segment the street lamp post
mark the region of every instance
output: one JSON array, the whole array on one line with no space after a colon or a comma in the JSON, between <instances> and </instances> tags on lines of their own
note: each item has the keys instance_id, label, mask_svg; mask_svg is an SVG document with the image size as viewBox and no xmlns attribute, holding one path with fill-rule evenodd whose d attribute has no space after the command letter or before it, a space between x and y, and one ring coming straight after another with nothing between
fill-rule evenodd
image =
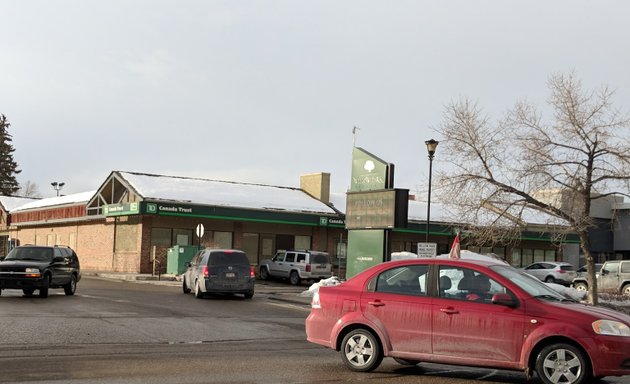
<instances>
[{"instance_id":1,"label":"street lamp post","mask_svg":"<svg viewBox=\"0 0 630 384\"><path fill-rule=\"evenodd\" d=\"M66 184L63 182L52 182L51 184L55 190L56 192L57 198L60 194L60 191L63 187Z\"/></svg>"},{"instance_id":2,"label":"street lamp post","mask_svg":"<svg viewBox=\"0 0 630 384\"><path fill-rule=\"evenodd\" d=\"M430 216L431 197L432 175L432 164L434 156L437 146L439 142L433 139L424 142L427 148L429 161L429 178L428 191L427 212L427 216L426 231L425 242L428 243L429 236Z\"/></svg>"}]
</instances>

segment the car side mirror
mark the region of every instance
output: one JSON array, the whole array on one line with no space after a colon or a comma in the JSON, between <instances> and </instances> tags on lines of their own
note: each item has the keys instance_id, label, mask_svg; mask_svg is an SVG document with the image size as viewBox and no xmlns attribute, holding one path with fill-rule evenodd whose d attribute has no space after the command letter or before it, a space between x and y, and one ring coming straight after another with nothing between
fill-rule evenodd
<instances>
[{"instance_id":1,"label":"car side mirror","mask_svg":"<svg viewBox=\"0 0 630 384\"><path fill-rule=\"evenodd\" d=\"M187 268L191 267L192 263L191 265L191 262L185 262L184 266L185 264L185 268L186 266Z\"/></svg>"},{"instance_id":2,"label":"car side mirror","mask_svg":"<svg viewBox=\"0 0 630 384\"><path fill-rule=\"evenodd\" d=\"M500 305L514 308L515 307L517 306L517 302L511 295L504 293L501 293L493 295L491 300L492 304Z\"/></svg>"},{"instance_id":3,"label":"car side mirror","mask_svg":"<svg viewBox=\"0 0 630 384\"><path fill-rule=\"evenodd\" d=\"M65 262L64 261L64 257L60 256L58 256L53 258L53 263Z\"/></svg>"},{"instance_id":4,"label":"car side mirror","mask_svg":"<svg viewBox=\"0 0 630 384\"><path fill-rule=\"evenodd\" d=\"M609 271L607 270L601 270L601 274L604 275L610 274L609 273Z\"/></svg>"}]
</instances>

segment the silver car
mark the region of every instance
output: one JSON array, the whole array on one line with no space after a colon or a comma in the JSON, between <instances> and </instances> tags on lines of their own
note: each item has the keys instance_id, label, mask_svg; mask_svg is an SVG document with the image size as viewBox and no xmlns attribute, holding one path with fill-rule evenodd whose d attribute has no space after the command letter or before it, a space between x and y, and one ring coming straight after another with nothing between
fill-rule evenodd
<instances>
[{"instance_id":1,"label":"silver car","mask_svg":"<svg viewBox=\"0 0 630 384\"><path fill-rule=\"evenodd\" d=\"M523 269L523 271L535 277L544 282L560 284L570 286L577 275L575 268L572 264L564 262L543 261L545 262L538 262L531 264Z\"/></svg>"},{"instance_id":2,"label":"silver car","mask_svg":"<svg viewBox=\"0 0 630 384\"><path fill-rule=\"evenodd\" d=\"M253 297L255 286L255 270L250 264L248 257L243 251L227 249L208 249L200 250L191 261L186 263L187 269L184 273L182 287L184 293L190 293L193 288L196 298L202 298L208 293L212 293L243 294L245 298L249 299Z\"/></svg>"},{"instance_id":3,"label":"silver car","mask_svg":"<svg viewBox=\"0 0 630 384\"><path fill-rule=\"evenodd\" d=\"M332 276L332 265L328 253L308 250L279 250L273 258L261 261L259 270L260 278L264 280L271 278L288 278L291 284L296 285L300 284L301 280L305 280L324 279Z\"/></svg>"}]
</instances>

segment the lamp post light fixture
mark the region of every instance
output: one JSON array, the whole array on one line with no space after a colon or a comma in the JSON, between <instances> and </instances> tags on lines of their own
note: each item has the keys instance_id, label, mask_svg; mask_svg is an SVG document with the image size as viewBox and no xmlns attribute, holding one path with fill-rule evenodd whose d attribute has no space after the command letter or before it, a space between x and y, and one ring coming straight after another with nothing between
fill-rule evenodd
<instances>
[{"instance_id":1,"label":"lamp post light fixture","mask_svg":"<svg viewBox=\"0 0 630 384\"><path fill-rule=\"evenodd\" d=\"M63 187L66 184L63 182L52 182L51 184L55 190L56 192L57 197L60 196L60 191Z\"/></svg>"},{"instance_id":2,"label":"lamp post light fixture","mask_svg":"<svg viewBox=\"0 0 630 384\"><path fill-rule=\"evenodd\" d=\"M424 142L427 148L429 161L429 177L428 192L427 211L426 234L425 238L425 242L428 243L429 236L430 216L431 195L432 177L432 164L435 153L439 142L433 139Z\"/></svg>"}]
</instances>

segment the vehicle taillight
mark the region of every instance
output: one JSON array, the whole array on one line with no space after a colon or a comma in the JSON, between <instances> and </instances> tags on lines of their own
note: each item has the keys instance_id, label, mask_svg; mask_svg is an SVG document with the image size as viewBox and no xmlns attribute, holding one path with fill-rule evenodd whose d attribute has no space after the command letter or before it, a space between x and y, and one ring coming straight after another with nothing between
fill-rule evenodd
<instances>
[{"instance_id":1,"label":"vehicle taillight","mask_svg":"<svg viewBox=\"0 0 630 384\"><path fill-rule=\"evenodd\" d=\"M255 278L255 270L254 266L250 266L250 276L251 278Z\"/></svg>"},{"instance_id":2,"label":"vehicle taillight","mask_svg":"<svg viewBox=\"0 0 630 384\"><path fill-rule=\"evenodd\" d=\"M208 266L206 265L204 266L203 267L203 276L207 278L209 275Z\"/></svg>"},{"instance_id":3,"label":"vehicle taillight","mask_svg":"<svg viewBox=\"0 0 630 384\"><path fill-rule=\"evenodd\" d=\"M566 272L566 271L562 269L561 268L558 272L561 274L567 273Z\"/></svg>"},{"instance_id":4,"label":"vehicle taillight","mask_svg":"<svg viewBox=\"0 0 630 384\"><path fill-rule=\"evenodd\" d=\"M311 272L311 264L307 264L305 270L307 272Z\"/></svg>"},{"instance_id":5,"label":"vehicle taillight","mask_svg":"<svg viewBox=\"0 0 630 384\"><path fill-rule=\"evenodd\" d=\"M312 308L321 309L321 303L318 290L313 293L311 304L311 306Z\"/></svg>"}]
</instances>

